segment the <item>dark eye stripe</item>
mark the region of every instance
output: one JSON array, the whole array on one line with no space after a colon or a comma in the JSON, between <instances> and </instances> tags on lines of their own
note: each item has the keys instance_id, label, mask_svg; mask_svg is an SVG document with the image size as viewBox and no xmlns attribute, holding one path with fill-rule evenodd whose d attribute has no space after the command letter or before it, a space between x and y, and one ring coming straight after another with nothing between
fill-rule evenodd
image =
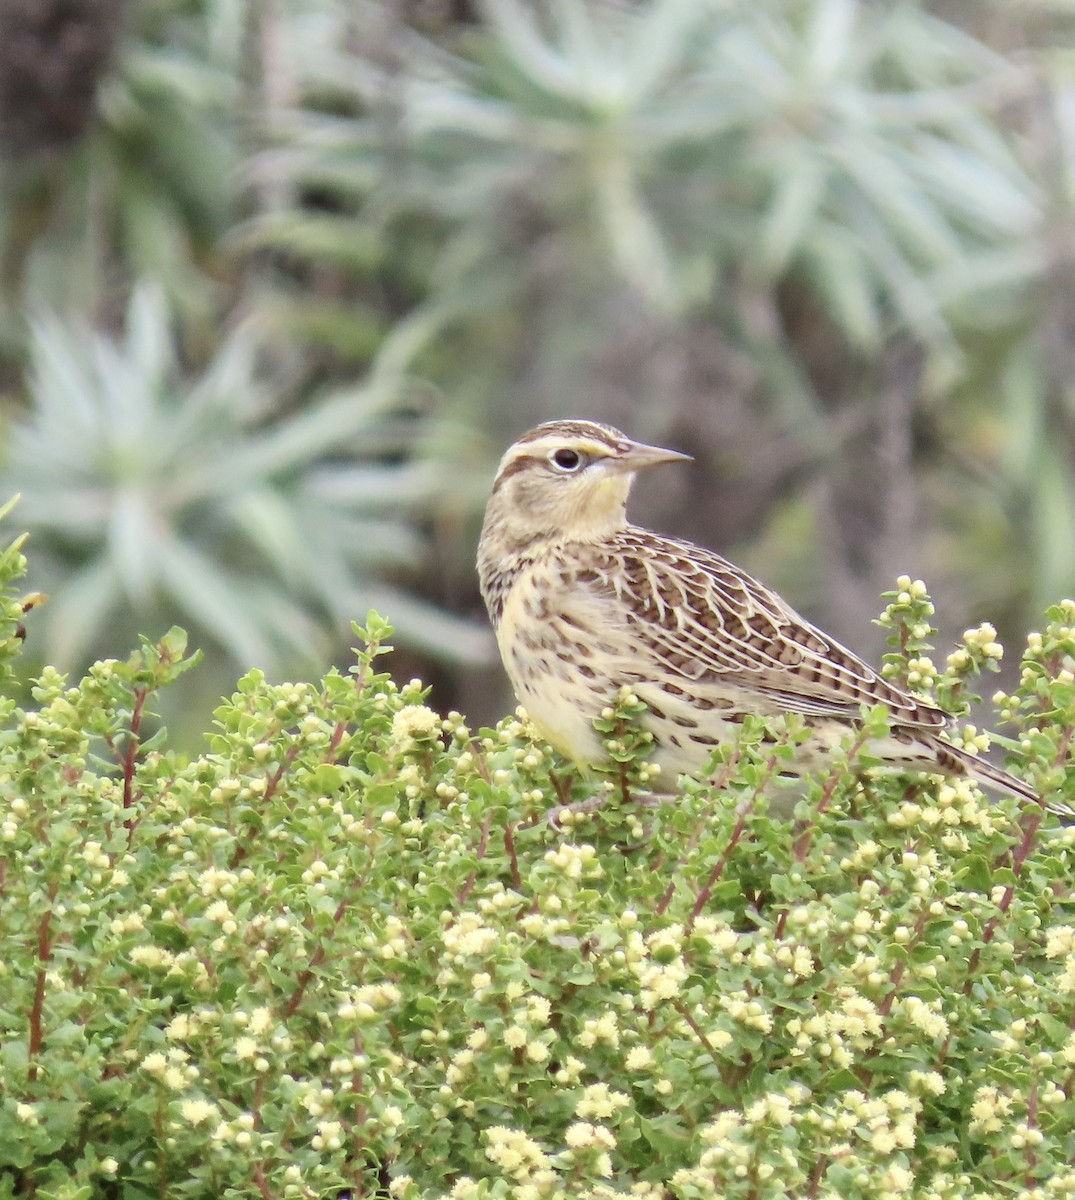
<instances>
[{"instance_id":1,"label":"dark eye stripe","mask_svg":"<svg viewBox=\"0 0 1075 1200\"><path fill-rule=\"evenodd\" d=\"M492 489L494 495L506 481L521 471L529 468L532 464L543 461L542 457L530 455L519 455L504 465L497 476Z\"/></svg>"}]
</instances>

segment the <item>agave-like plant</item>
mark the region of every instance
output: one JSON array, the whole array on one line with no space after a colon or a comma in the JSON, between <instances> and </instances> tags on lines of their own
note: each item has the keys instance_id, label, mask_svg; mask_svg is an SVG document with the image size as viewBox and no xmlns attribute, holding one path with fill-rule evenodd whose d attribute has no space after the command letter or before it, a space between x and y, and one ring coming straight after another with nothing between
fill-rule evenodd
<instances>
[{"instance_id":1,"label":"agave-like plant","mask_svg":"<svg viewBox=\"0 0 1075 1200\"><path fill-rule=\"evenodd\" d=\"M250 321L225 334L215 358L196 376L181 370L162 291L145 284L133 296L121 341L47 316L33 322L29 412L12 420L0 490L22 493L17 517L30 529L34 583L52 596L35 625L35 642L50 660L71 667L99 654L124 652L140 632L173 621L189 627L197 643L223 648L241 670L254 665L270 670L319 666L347 635L348 621L375 607L391 617L402 640L443 658L472 661L488 652L488 635L416 599L404 585L423 553L416 519L429 509L444 481L413 455L414 426L399 403L399 386L382 374L375 383L333 392L293 411L283 410L259 369L258 339Z\"/></svg>"},{"instance_id":2,"label":"agave-like plant","mask_svg":"<svg viewBox=\"0 0 1075 1200\"><path fill-rule=\"evenodd\" d=\"M393 213L439 217L445 230L437 287L467 285L486 302L512 276L515 290L551 264L535 250L566 242L583 254L555 263L568 276L609 263L649 305L671 313L712 305L712 286L740 266L756 281L774 282L795 268L803 271L853 345L873 348L898 324L934 344L950 342L943 306L998 276L997 247L1025 236L1041 217L1037 190L993 118L998 105L1027 86L1026 72L916 4L880 8L852 0L788 0L776 5L659 0L636 6L569 0L551 4L488 0L483 28L454 54L403 25L369 19L394 44L329 40L330 22L315 26L327 40L292 64L312 99L285 130L286 146L263 160L263 168L340 200L337 212L276 211L265 222L280 243L297 252L344 258L345 236ZM1003 262L1009 282L1037 266L1026 258ZM331 114L318 109L327 93L335 97Z\"/></svg>"}]
</instances>

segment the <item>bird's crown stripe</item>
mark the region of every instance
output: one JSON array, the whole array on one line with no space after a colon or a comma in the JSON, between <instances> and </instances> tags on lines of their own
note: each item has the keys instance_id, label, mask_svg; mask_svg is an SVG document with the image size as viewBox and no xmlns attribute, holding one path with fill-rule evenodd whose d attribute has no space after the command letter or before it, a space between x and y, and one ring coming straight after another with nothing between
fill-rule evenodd
<instances>
[{"instance_id":1,"label":"bird's crown stripe","mask_svg":"<svg viewBox=\"0 0 1075 1200\"><path fill-rule=\"evenodd\" d=\"M551 421L538 426L519 439L516 445L520 446L544 441L548 439L560 440L567 439L587 439L606 449L616 450L629 444L630 440L620 431L612 427L593 422L579 421Z\"/></svg>"}]
</instances>

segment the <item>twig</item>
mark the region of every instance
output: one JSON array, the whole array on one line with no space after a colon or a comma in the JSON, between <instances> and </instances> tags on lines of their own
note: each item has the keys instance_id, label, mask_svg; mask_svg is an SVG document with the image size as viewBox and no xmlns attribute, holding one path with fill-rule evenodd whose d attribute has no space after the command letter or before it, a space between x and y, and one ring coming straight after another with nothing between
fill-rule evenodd
<instances>
[{"instance_id":1,"label":"twig","mask_svg":"<svg viewBox=\"0 0 1075 1200\"><path fill-rule=\"evenodd\" d=\"M287 750L278 768L271 776L267 776L266 788L262 798L262 802L267 802L271 799L280 783L285 772L292 763L298 752L298 743L293 743Z\"/></svg>"},{"instance_id":2,"label":"twig","mask_svg":"<svg viewBox=\"0 0 1075 1200\"><path fill-rule=\"evenodd\" d=\"M43 915L38 929L37 946L38 965L36 973L34 993L29 1018L28 1059L28 1078L30 1082L36 1081L38 1068L36 1060L43 1046L43 1008L48 964L51 957L51 946L50 929L53 912L51 902L55 896L55 887L49 893L50 905Z\"/></svg>"},{"instance_id":3,"label":"twig","mask_svg":"<svg viewBox=\"0 0 1075 1200\"><path fill-rule=\"evenodd\" d=\"M253 1180L263 1200L272 1200L272 1195L265 1177L262 1163L255 1164L253 1175Z\"/></svg>"},{"instance_id":4,"label":"twig","mask_svg":"<svg viewBox=\"0 0 1075 1200\"><path fill-rule=\"evenodd\" d=\"M132 712L130 728L130 735L127 746L124 767L124 809L132 806L133 778L137 755L140 744L140 730L147 692L147 688L139 688L134 691L135 702Z\"/></svg>"},{"instance_id":5,"label":"twig","mask_svg":"<svg viewBox=\"0 0 1075 1200\"><path fill-rule=\"evenodd\" d=\"M330 765L334 763L336 758L336 754L346 729L346 722L340 719L335 726L326 751L325 763Z\"/></svg>"},{"instance_id":6,"label":"twig","mask_svg":"<svg viewBox=\"0 0 1075 1200\"><path fill-rule=\"evenodd\" d=\"M326 935L314 950L306 967L299 973L295 987L281 1011L281 1016L285 1021L294 1015L317 968L324 960L327 953L326 944L331 935ZM351 894L365 885L360 879L340 901L333 915L333 926L337 926L347 908Z\"/></svg>"},{"instance_id":7,"label":"twig","mask_svg":"<svg viewBox=\"0 0 1075 1200\"><path fill-rule=\"evenodd\" d=\"M662 916L673 898L675 887L675 872L685 861L687 856L696 846L703 828L702 823L697 823L689 838L685 852L678 860L663 894L655 909L655 915ZM710 788L718 791L722 790L730 780L741 755L740 747L736 746L735 750L721 771L710 783Z\"/></svg>"},{"instance_id":8,"label":"twig","mask_svg":"<svg viewBox=\"0 0 1075 1200\"><path fill-rule=\"evenodd\" d=\"M814 809L813 818L797 838L793 846L793 851L798 861L803 862L809 849L817 819L827 808L843 774L838 765L834 767L827 777L822 795ZM866 731L861 729L849 748L847 755L847 762L852 764L866 741Z\"/></svg>"},{"instance_id":9,"label":"twig","mask_svg":"<svg viewBox=\"0 0 1075 1200\"><path fill-rule=\"evenodd\" d=\"M713 888L723 872L733 850L741 838L744 830L747 816L752 810L758 795L757 789L748 803L742 807L728 843L720 858L712 869L697 897L685 927L687 933L691 932L697 919L709 898Z\"/></svg>"},{"instance_id":10,"label":"twig","mask_svg":"<svg viewBox=\"0 0 1075 1200\"><path fill-rule=\"evenodd\" d=\"M815 1163L808 1182L808 1186L805 1195L805 1200L814 1200L818 1195L821 1181L828 1162L827 1156L821 1154L818 1158Z\"/></svg>"},{"instance_id":11,"label":"twig","mask_svg":"<svg viewBox=\"0 0 1075 1200\"><path fill-rule=\"evenodd\" d=\"M504 845L509 857L513 889L518 893L522 893L522 884L511 823L509 821L504 828Z\"/></svg>"},{"instance_id":12,"label":"twig","mask_svg":"<svg viewBox=\"0 0 1075 1200\"><path fill-rule=\"evenodd\" d=\"M488 839L492 821L492 814L486 816L483 822L476 854L477 861L481 861L487 851ZM476 881L477 871L471 873L458 894L457 905L461 906L466 900Z\"/></svg>"},{"instance_id":13,"label":"twig","mask_svg":"<svg viewBox=\"0 0 1075 1200\"><path fill-rule=\"evenodd\" d=\"M727 1064L721 1060L714 1047L681 1000L675 1000L673 1007L685 1022L717 1066L723 1077Z\"/></svg>"},{"instance_id":14,"label":"twig","mask_svg":"<svg viewBox=\"0 0 1075 1200\"><path fill-rule=\"evenodd\" d=\"M878 1013L883 1018L888 1017L899 990L899 985L906 970L908 959L920 940L929 914L929 901L924 901L922 910L916 922L912 936L905 946L905 955L895 963L890 973L891 990L878 1006Z\"/></svg>"}]
</instances>

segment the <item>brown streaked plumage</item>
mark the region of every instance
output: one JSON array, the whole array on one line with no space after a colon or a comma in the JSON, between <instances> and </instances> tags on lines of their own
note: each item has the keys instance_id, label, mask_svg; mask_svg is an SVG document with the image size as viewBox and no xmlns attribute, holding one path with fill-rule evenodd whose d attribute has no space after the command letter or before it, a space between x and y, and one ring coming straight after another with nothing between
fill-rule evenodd
<instances>
[{"instance_id":1,"label":"brown streaked plumage","mask_svg":"<svg viewBox=\"0 0 1075 1200\"><path fill-rule=\"evenodd\" d=\"M892 735L868 749L892 768L968 776L1037 801L1028 784L944 739L950 718L941 710L895 686L792 609L779 596L714 552L630 525L625 507L635 472L649 466L686 459L687 455L634 442L615 428L586 421L550 421L526 433L504 454L487 508L478 554L479 578L506 669L518 697L543 735L566 756L584 764L599 761L603 750L592 722L626 685L648 705L647 725L654 738L654 758L666 775L698 773L715 745L731 737L744 714L801 713L813 732L799 766L806 770L861 717L862 706L883 703L891 713Z\"/></svg>"}]
</instances>

